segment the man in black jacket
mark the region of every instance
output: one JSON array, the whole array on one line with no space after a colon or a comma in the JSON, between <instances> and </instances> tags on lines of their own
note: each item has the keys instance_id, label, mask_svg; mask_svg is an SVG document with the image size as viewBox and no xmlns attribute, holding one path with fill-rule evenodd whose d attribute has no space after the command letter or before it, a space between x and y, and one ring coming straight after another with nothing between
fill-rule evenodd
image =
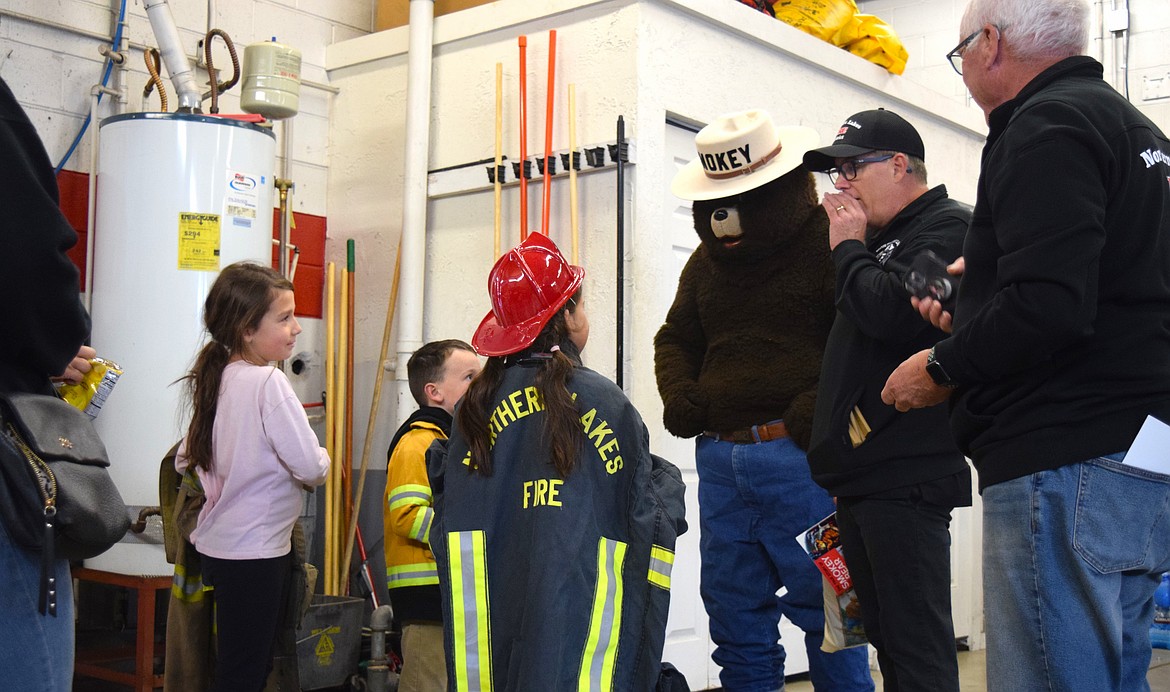
<instances>
[{"instance_id":1,"label":"man in black jacket","mask_svg":"<svg viewBox=\"0 0 1170 692\"><path fill-rule=\"evenodd\" d=\"M1170 139L1103 80L1101 64L1081 54L1087 48L1088 7L1084 0L973 0L962 19L961 43L949 54L989 124L972 224L964 245L965 268L950 337L910 357L891 376L882 397L902 410L952 399L951 429L978 469L984 509L984 594L987 640L988 689L1147 690L1153 593L1160 573L1170 568L1170 486L1164 442L1152 456L1140 453L1143 426L1164 429L1170 413ZM940 306L927 304L922 310L937 320Z\"/></svg>"},{"instance_id":2,"label":"man in black jacket","mask_svg":"<svg viewBox=\"0 0 1170 692\"><path fill-rule=\"evenodd\" d=\"M808 457L814 480L837 498L837 516L843 550L860 604L867 637L876 648L886 691L958 692L959 684L950 599L950 520L953 507L970 505L970 470L949 433L945 404L899 414L879 399L889 373L908 356L946 336L921 318L908 301L903 281L916 259L930 251L947 263L958 257L970 218L970 207L948 198L945 186L928 187L923 141L911 123L890 111L879 109L853 114L842 125L833 145L805 153L804 165L812 171L827 171L837 191L825 194L822 203L829 217L829 244L836 269L836 314L824 356Z\"/></svg>"},{"instance_id":3,"label":"man in black jacket","mask_svg":"<svg viewBox=\"0 0 1170 692\"><path fill-rule=\"evenodd\" d=\"M7 84L0 78L0 206L5 210L0 222L0 274L5 278L0 294L0 324L4 330L0 343L0 393L26 392L51 393L50 377L62 373L69 381L76 381L90 368L87 361L95 352L82 344L89 332L90 320L79 298L78 271L65 253L78 239L59 207L59 193L51 162L33 125ZM40 613L37 606L42 556L18 546L0 523L0 573L5 581L0 593L0 630L18 646L0 647L0 663L5 689L69 690L72 674L74 650L73 592L67 559L56 559L57 609L55 615ZM8 446L7 453L18 454L13 446Z\"/></svg>"}]
</instances>

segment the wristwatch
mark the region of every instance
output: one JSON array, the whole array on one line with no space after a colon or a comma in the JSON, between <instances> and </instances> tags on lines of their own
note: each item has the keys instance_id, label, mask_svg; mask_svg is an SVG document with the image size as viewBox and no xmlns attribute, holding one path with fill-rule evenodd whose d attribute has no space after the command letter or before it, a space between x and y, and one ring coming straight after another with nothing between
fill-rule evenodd
<instances>
[{"instance_id":1,"label":"wristwatch","mask_svg":"<svg viewBox=\"0 0 1170 692\"><path fill-rule=\"evenodd\" d=\"M933 346L929 352L925 368L926 372L937 385L949 388L956 388L959 384L949 376L942 364L936 358L935 348Z\"/></svg>"}]
</instances>

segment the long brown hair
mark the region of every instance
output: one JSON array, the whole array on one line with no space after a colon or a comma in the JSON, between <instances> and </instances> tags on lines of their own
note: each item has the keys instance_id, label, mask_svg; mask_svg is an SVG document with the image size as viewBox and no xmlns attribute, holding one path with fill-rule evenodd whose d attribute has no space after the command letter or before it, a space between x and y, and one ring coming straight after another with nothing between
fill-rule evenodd
<instances>
[{"instance_id":1,"label":"long brown hair","mask_svg":"<svg viewBox=\"0 0 1170 692\"><path fill-rule=\"evenodd\" d=\"M210 338L197 355L194 365L184 378L193 413L186 440L186 453L191 465L210 471L213 462L212 436L223 371L234 355L245 353L245 334L258 328L278 290L293 290L293 285L272 268L249 262L239 262L224 268L212 286L205 301L203 321Z\"/></svg>"},{"instance_id":2,"label":"long brown hair","mask_svg":"<svg viewBox=\"0 0 1170 692\"><path fill-rule=\"evenodd\" d=\"M563 478L568 476L575 466L584 441L580 413L568 388L568 382L580 361L579 350L570 339L564 311L577 312L582 292L578 290L563 310L559 310L549 321L531 346L523 352L504 357L489 357L482 371L472 380L455 414L456 422L471 451L471 471L491 476L492 470L490 415L496 404L495 397L509 360L540 356L541 360L534 384L543 409L542 440L548 447L552 464Z\"/></svg>"}]
</instances>

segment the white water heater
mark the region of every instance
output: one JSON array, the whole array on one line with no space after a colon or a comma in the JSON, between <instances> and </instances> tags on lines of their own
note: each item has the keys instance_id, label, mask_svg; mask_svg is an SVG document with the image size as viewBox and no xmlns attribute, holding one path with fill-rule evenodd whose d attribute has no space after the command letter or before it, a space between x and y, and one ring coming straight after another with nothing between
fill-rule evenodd
<instances>
[{"instance_id":1,"label":"white water heater","mask_svg":"<svg viewBox=\"0 0 1170 692\"><path fill-rule=\"evenodd\" d=\"M181 407L184 385L177 381L186 374L205 338L202 316L204 298L221 268L236 261L251 260L272 264L275 139L270 129L231 119L179 113L131 113L108 118L101 122L97 187L92 294L92 344L99 356L117 362L125 371L95 422L111 458L110 472L127 505L159 505L158 479L161 459L184 432L190 414ZM127 554L125 541L86 565L117 572L157 573L157 565L140 564L144 560L166 567L160 548L144 556Z\"/></svg>"}]
</instances>

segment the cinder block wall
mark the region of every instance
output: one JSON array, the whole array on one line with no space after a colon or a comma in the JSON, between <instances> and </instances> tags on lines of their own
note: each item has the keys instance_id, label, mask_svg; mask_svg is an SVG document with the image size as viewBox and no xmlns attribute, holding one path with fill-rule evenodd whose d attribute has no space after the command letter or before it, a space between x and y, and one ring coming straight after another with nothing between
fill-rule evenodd
<instances>
[{"instance_id":1,"label":"cinder block wall","mask_svg":"<svg viewBox=\"0 0 1170 692\"><path fill-rule=\"evenodd\" d=\"M104 58L99 54L100 36L113 37L120 0L7 0L0 5L0 74L9 84L35 124L55 165L61 160L89 112L90 88L101 80ZM216 0L212 26L229 33L241 61L246 44L273 38L298 48L302 53L302 79L324 85L328 80L324 67L325 50L330 44L368 34L373 30L374 5L373 0ZM300 92L300 114L292 121L288 173L296 182L294 210L323 216L327 213L326 185L329 163L328 138L331 92L306 84ZM157 45L141 0L127 0L124 34L131 44L125 75L126 103L104 96L99 116L144 109L143 89L148 78L141 46ZM169 4L188 56L195 56L208 26L208 3L201 0L172 0ZM84 138L66 164L68 170L89 173L89 137ZM219 38L213 42L213 63L226 80L232 63ZM220 100L220 112L239 112L238 86ZM159 109L157 94L145 99L145 109ZM121 71L115 70L109 85L118 87ZM277 125L278 152L285 129ZM167 79L173 109L174 93ZM200 70L200 83L207 78Z\"/></svg>"},{"instance_id":2,"label":"cinder block wall","mask_svg":"<svg viewBox=\"0 0 1170 692\"><path fill-rule=\"evenodd\" d=\"M1128 87L1130 100L1164 130L1170 126L1170 52L1165 48L1170 38L1170 3L1163 0L1092 0L1089 54L1101 61L1105 68L1105 77L1119 92L1126 93L1125 67L1128 62ZM904 77L941 93L969 103L970 99L961 79L946 62L945 56L961 39L959 25L968 0L857 0L860 12L877 15L892 26L909 51L910 57ZM1115 6L1123 9L1128 5L1129 23L1128 60L1125 35L1107 32L1104 18Z\"/></svg>"}]
</instances>

